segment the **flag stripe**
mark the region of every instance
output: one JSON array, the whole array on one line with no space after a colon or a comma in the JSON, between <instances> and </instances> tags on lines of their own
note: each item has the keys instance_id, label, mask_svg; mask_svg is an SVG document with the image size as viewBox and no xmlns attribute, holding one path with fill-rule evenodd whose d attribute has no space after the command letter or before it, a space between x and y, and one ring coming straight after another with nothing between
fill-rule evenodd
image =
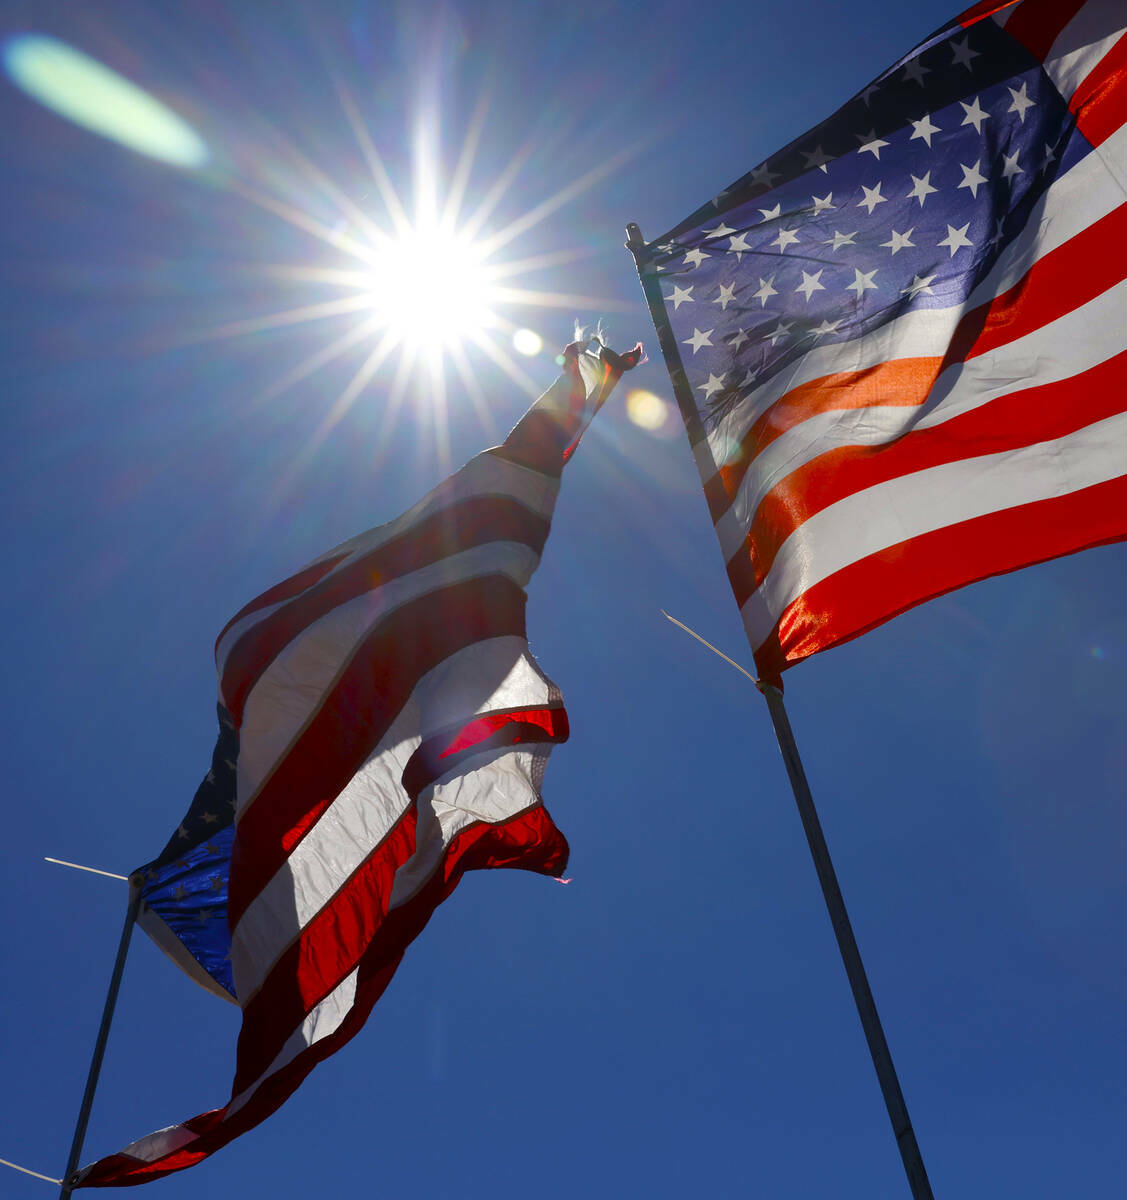
<instances>
[{"instance_id":1,"label":"flag stripe","mask_svg":"<svg viewBox=\"0 0 1127 1200\"><path fill-rule=\"evenodd\" d=\"M772 675L814 653L856 637L921 602L982 579L1073 552L1123 539L1127 504L1127 477L1122 476L1057 497L1051 497L990 513L914 537L855 562L807 590L785 610L778 625L785 651L768 636L756 656L762 670Z\"/></svg>"},{"instance_id":2,"label":"flag stripe","mask_svg":"<svg viewBox=\"0 0 1127 1200\"><path fill-rule=\"evenodd\" d=\"M1123 36L1123 11L1122 0L1088 0L1057 37L1044 61L1044 69L1065 99L1069 102L1085 79Z\"/></svg>"},{"instance_id":3,"label":"flag stripe","mask_svg":"<svg viewBox=\"0 0 1127 1200\"><path fill-rule=\"evenodd\" d=\"M309 626L335 608L370 592L374 585L381 585L444 560L455 546L459 551L494 542L519 542L540 555L551 523L542 513L532 511L510 496L478 495L433 513L417 526L406 529L399 536L352 560L280 609L275 615L245 631L226 653L222 674L223 698L237 725L241 723L244 700L265 668L283 648Z\"/></svg>"},{"instance_id":4,"label":"flag stripe","mask_svg":"<svg viewBox=\"0 0 1127 1200\"><path fill-rule=\"evenodd\" d=\"M1063 30L1084 5L1085 0L1022 0L1007 22L1005 28L1008 34L1023 45L1039 60L1044 61Z\"/></svg>"},{"instance_id":5,"label":"flag stripe","mask_svg":"<svg viewBox=\"0 0 1127 1200\"><path fill-rule=\"evenodd\" d=\"M802 539L790 538L779 553L766 580L742 608L756 648L776 623L767 614L784 612L798 596L851 563L947 525L955 524L1004 509L1028 504L1100 484L1127 471L1121 440L1127 437L1127 413L1121 413L1066 436L1013 451L971 458L891 480L850 496L815 515L802 526ZM1119 513L1121 527L1127 520Z\"/></svg>"},{"instance_id":6,"label":"flag stripe","mask_svg":"<svg viewBox=\"0 0 1127 1200\"><path fill-rule=\"evenodd\" d=\"M986 406L975 408L935 427L911 431L891 444L868 447L851 444L830 452L788 476L784 483L773 489L758 512L752 536L754 547L754 573L749 581L757 588L769 573L779 551L791 535L817 513L842 500L893 479L965 459L967 444L988 454L1021 449L1033 443L1063 437L1122 409L1122 392L1127 386L1127 351L1085 372L1058 382L1011 393ZM737 602L742 605L751 593L737 594Z\"/></svg>"},{"instance_id":7,"label":"flag stripe","mask_svg":"<svg viewBox=\"0 0 1127 1200\"><path fill-rule=\"evenodd\" d=\"M1127 36L1123 36L1077 87L1070 102L1070 110L1076 115L1079 129L1093 146L1102 146L1122 127L1127 119L1127 101L1124 97L1122 83L1127 76Z\"/></svg>"},{"instance_id":8,"label":"flag stripe","mask_svg":"<svg viewBox=\"0 0 1127 1200\"><path fill-rule=\"evenodd\" d=\"M229 904L230 922L233 930L250 901L267 884L296 845L353 776L382 737L421 676L445 658L479 639L525 634L525 595L519 584L495 574L438 589L393 612L357 645L351 660L283 760L239 818ZM239 859L239 843L254 845L255 857ZM337 716L343 710L350 720L342 725ZM377 674L372 662L381 664Z\"/></svg>"}]
</instances>

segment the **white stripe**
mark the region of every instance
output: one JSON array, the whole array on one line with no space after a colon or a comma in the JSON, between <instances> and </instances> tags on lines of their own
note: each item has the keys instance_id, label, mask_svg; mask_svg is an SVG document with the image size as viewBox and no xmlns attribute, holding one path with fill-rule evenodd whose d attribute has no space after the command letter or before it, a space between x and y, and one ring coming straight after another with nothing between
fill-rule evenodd
<instances>
[{"instance_id":1,"label":"white stripe","mask_svg":"<svg viewBox=\"0 0 1127 1200\"><path fill-rule=\"evenodd\" d=\"M347 557L324 577L329 578L348 568L354 560L373 551L408 532L413 526L436 513L461 504L472 498L497 495L513 500L538 515L551 519L561 481L487 452L475 457L406 512L393 521L362 533L307 564L304 571L318 562L343 554ZM238 639L250 629L293 601L293 597L273 605L253 611L226 631L216 649L216 659L221 680L227 655Z\"/></svg>"},{"instance_id":2,"label":"white stripe","mask_svg":"<svg viewBox=\"0 0 1127 1200\"><path fill-rule=\"evenodd\" d=\"M786 431L761 451L740 485L735 501L715 524L725 561L744 551L744 541L758 508L769 492L790 474L831 450L846 446L869 446L889 443L917 429L930 428L1020 390L1068 379L1110 358L1124 349L1124 313L1127 309L1127 282L1117 285L1063 317L1005 345L961 363L952 364L937 380L926 403L920 406L878 406L820 413Z\"/></svg>"},{"instance_id":3,"label":"white stripe","mask_svg":"<svg viewBox=\"0 0 1127 1200\"><path fill-rule=\"evenodd\" d=\"M197 1135L182 1125L173 1125L154 1132L128 1145L120 1153L142 1162L151 1163L182 1148L197 1139Z\"/></svg>"},{"instance_id":4,"label":"white stripe","mask_svg":"<svg viewBox=\"0 0 1127 1200\"><path fill-rule=\"evenodd\" d=\"M245 702L237 771L238 813L242 813L323 701L327 692L358 650L359 644L395 611L440 588L493 574L504 575L523 588L539 563L539 555L524 543L490 542L453 555L390 582L341 605L307 627L276 656L253 687Z\"/></svg>"},{"instance_id":5,"label":"white stripe","mask_svg":"<svg viewBox=\"0 0 1127 1200\"><path fill-rule=\"evenodd\" d=\"M547 743L528 746L498 748L474 759L472 769L464 765L440 779L420 797L418 808L417 842L415 854L397 869L390 907L395 908L407 903L430 879L454 837L475 822L502 823L539 802L537 777L552 747Z\"/></svg>"},{"instance_id":6,"label":"white stripe","mask_svg":"<svg viewBox=\"0 0 1127 1200\"><path fill-rule=\"evenodd\" d=\"M804 592L841 569L879 551L945 527L991 513L1068 494L1127 474L1127 413L1117 414L1063 437L1023 448L946 464L882 483L843 499L807 520L782 546L767 578L742 611L753 647L760 647L775 623L770 613L780 614Z\"/></svg>"},{"instance_id":7,"label":"white stripe","mask_svg":"<svg viewBox=\"0 0 1127 1200\"><path fill-rule=\"evenodd\" d=\"M224 1119L229 1119L249 1101L262 1083L298 1057L301 1053L337 1031L353 1007L358 977L358 968L353 971L308 1014L296 1030L292 1033L267 1070L228 1104Z\"/></svg>"},{"instance_id":8,"label":"white stripe","mask_svg":"<svg viewBox=\"0 0 1127 1200\"><path fill-rule=\"evenodd\" d=\"M1059 34L1044 62L1044 69L1067 103L1074 93L1088 75L1113 48L1123 35L1127 21L1123 0L1087 0L1087 2Z\"/></svg>"},{"instance_id":9,"label":"white stripe","mask_svg":"<svg viewBox=\"0 0 1127 1200\"><path fill-rule=\"evenodd\" d=\"M435 731L470 721L479 713L547 703L558 693L533 659L522 636L510 636L479 641L449 657L421 679L393 725L374 752L295 849L267 886L256 896L238 922L232 941L232 964L239 1000L244 1008L280 956L384 838L411 803L401 784L402 771L422 739Z\"/></svg>"}]
</instances>

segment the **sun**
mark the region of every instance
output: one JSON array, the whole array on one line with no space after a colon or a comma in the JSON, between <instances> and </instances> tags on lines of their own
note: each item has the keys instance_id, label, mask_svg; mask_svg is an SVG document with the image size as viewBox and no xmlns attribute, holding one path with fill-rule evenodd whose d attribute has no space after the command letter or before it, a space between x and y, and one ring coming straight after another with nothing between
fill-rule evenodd
<instances>
[{"instance_id":1,"label":"sun","mask_svg":"<svg viewBox=\"0 0 1127 1200\"><path fill-rule=\"evenodd\" d=\"M407 352L420 357L440 358L470 342L476 342L499 325L497 309L504 297L494 285L496 270L488 261L488 252L483 244L437 223L413 225L393 235L377 239L374 262L369 271L370 292L367 297L372 313L380 325Z\"/></svg>"}]
</instances>

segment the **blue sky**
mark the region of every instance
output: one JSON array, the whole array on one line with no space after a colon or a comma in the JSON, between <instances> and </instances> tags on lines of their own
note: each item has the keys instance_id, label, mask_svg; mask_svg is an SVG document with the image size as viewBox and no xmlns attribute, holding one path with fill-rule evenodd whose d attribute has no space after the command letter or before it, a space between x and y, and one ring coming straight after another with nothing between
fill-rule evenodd
<instances>
[{"instance_id":1,"label":"blue sky","mask_svg":"<svg viewBox=\"0 0 1127 1200\"><path fill-rule=\"evenodd\" d=\"M529 381L547 387L574 320L603 318L616 347L646 341L654 360L628 377L568 468L552 536L530 590L529 641L568 702L573 737L552 755L544 798L572 846L569 887L515 872L471 875L433 919L359 1038L316 1071L278 1115L200 1167L151 1187L163 1197L341 1194L426 1197L902 1197L908 1192L763 703L746 680L662 619L663 607L751 666L684 435L631 422L624 398L633 386L671 398L622 229L634 220L651 239L830 111L953 14L941 3L638 5L265 3L6 3L0 35L47 34L83 51L163 100L204 140L206 163L160 162L62 118L1 79L4 403L0 407L6 585L1 599L9 834L3 843L0 1157L61 1174L124 909L125 885L43 863L44 854L125 873L160 850L207 767L214 735L213 637L243 603L334 543L396 515L516 420L530 396L484 353L467 353L469 384L449 369L444 397L423 370L402 381L393 354L362 388L350 387L376 343L373 334L316 367L359 316L268 319L341 299L333 272L356 266L339 243L387 212L340 98L347 95L409 210L421 128L449 196L477 104L488 102L464 192L467 213L503 178L485 232L521 227L498 253L504 261L540 259L518 282L559 304L511 303L505 319L545 339L538 357L504 351ZM977 585L928 604L787 674L787 702L937 1197L1115 1195L1124 1176L1124 809L1127 550L1113 545ZM84 1160L227 1099L238 1013L188 983L142 935L134 942ZM0 1195L35 1199L50 1185L7 1172Z\"/></svg>"}]
</instances>

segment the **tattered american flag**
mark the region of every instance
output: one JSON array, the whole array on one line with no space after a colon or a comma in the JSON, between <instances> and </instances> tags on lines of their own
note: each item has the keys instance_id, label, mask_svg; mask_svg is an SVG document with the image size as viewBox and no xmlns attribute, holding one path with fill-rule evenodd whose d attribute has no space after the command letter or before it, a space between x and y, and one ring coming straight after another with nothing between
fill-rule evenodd
<instances>
[{"instance_id":1,"label":"tattered american flag","mask_svg":"<svg viewBox=\"0 0 1127 1200\"><path fill-rule=\"evenodd\" d=\"M243 1015L231 1100L223 1107L157 1132L80 1171L70 1186L118 1186L144 1182L197 1163L276 1110L314 1066L354 1036L389 982L406 948L468 869L512 866L559 876L569 849L541 802L540 787L549 751L569 733L560 693L531 656L525 634L525 591L547 537L563 468L589 420L642 350L618 357L595 340L567 347L561 378L525 415L502 446L480 454L398 519L345 543L245 606L217 641L221 728L212 768L164 853L137 873L146 910L141 922L194 978L224 995L232 988Z\"/></svg>"},{"instance_id":2,"label":"tattered american flag","mask_svg":"<svg viewBox=\"0 0 1127 1200\"><path fill-rule=\"evenodd\" d=\"M1122 0L1022 0L980 4L922 43L822 124L786 147L646 248L639 261L649 296L660 290L669 327L662 336L731 582L761 674L770 679L808 655L850 639L917 603L977 579L1127 535L1127 9Z\"/></svg>"}]
</instances>

